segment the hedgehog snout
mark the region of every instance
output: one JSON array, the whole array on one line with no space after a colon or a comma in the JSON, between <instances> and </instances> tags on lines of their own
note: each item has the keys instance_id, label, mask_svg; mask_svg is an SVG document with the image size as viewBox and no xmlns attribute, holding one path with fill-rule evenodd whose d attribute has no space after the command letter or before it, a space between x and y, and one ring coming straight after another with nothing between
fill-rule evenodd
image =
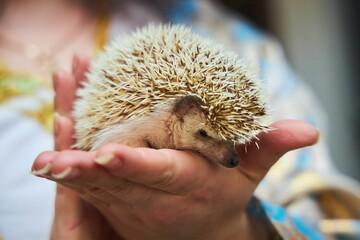
<instances>
[{"instance_id":1,"label":"hedgehog snout","mask_svg":"<svg viewBox=\"0 0 360 240\"><path fill-rule=\"evenodd\" d=\"M229 168L233 168L237 166L238 165L240 161L237 155L236 154L232 156L231 157L228 161L227 161L225 166Z\"/></svg>"},{"instance_id":2,"label":"hedgehog snout","mask_svg":"<svg viewBox=\"0 0 360 240\"><path fill-rule=\"evenodd\" d=\"M209 158L213 161L218 163L228 168L232 168L236 167L239 163L240 159L237 154L234 143L233 141L222 141L220 142L215 142L211 147L209 150L209 155L208 153Z\"/></svg>"}]
</instances>

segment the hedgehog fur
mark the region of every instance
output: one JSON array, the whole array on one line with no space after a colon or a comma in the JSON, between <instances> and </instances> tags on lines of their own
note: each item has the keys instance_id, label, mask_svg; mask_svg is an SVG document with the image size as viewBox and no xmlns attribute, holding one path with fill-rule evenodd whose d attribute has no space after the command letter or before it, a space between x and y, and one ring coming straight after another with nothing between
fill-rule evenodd
<instances>
[{"instance_id":1,"label":"hedgehog fur","mask_svg":"<svg viewBox=\"0 0 360 240\"><path fill-rule=\"evenodd\" d=\"M261 85L244 63L236 54L225 50L222 46L212 40L193 33L190 28L180 25L149 25L126 37L118 38L106 47L104 52L94 61L87 76L88 80L78 92L79 99L75 102L74 116L76 121L76 148L87 150L95 149L94 140L99 133L108 127L117 124L127 124L149 116L156 117L154 113L159 106L171 106L165 108L170 114L177 99L188 96L192 96L199 100L199 105L205 118L204 124L215 131L220 141L246 143L250 141L260 132L269 129L262 123L268 111ZM152 118L146 120L149 126ZM134 131L129 129L128 134ZM165 115L160 112L156 114ZM164 145L169 148L173 147Z\"/></svg>"}]
</instances>

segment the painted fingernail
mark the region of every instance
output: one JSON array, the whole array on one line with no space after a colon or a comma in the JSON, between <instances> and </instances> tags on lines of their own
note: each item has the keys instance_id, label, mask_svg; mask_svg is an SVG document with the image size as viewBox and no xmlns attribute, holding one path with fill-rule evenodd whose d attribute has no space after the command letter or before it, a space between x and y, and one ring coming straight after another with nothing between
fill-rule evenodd
<instances>
[{"instance_id":1,"label":"painted fingernail","mask_svg":"<svg viewBox=\"0 0 360 240\"><path fill-rule=\"evenodd\" d=\"M38 170L32 170L30 173L33 175L38 176L45 175L50 171L51 167L51 163L47 163L44 167Z\"/></svg>"},{"instance_id":2,"label":"painted fingernail","mask_svg":"<svg viewBox=\"0 0 360 240\"><path fill-rule=\"evenodd\" d=\"M75 169L71 167L68 167L62 171L56 174L54 173L53 172L52 176L54 179L59 180L64 179L70 176L73 177L79 174L80 172L80 170L79 169Z\"/></svg>"},{"instance_id":3,"label":"painted fingernail","mask_svg":"<svg viewBox=\"0 0 360 240\"><path fill-rule=\"evenodd\" d=\"M113 153L108 153L110 154L107 154L100 156L95 159L95 162L99 164L108 168L114 169L117 168L121 167L122 163L122 161L116 157Z\"/></svg>"}]
</instances>

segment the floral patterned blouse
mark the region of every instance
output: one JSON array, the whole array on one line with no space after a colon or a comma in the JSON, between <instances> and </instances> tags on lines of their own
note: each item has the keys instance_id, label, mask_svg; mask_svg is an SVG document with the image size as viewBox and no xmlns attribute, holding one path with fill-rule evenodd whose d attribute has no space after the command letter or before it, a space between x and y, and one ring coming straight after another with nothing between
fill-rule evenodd
<instances>
[{"instance_id":1,"label":"floral patterned blouse","mask_svg":"<svg viewBox=\"0 0 360 240\"><path fill-rule=\"evenodd\" d=\"M0 212L0 239L48 239L53 215L53 207L55 188L52 182L32 177L29 173L30 166L38 153L52 148L53 142L51 135L53 118L53 108L52 104L53 92L49 84L25 73L14 73L2 66L0 58ZM270 122L282 119L298 119L307 121L318 127L321 131L325 131L326 122L321 109L311 91L300 79L288 63L278 43L243 18L220 7L215 1L189 0L178 1L170 0L158 2L160 8L155 8L144 1L121 1L114 4L114 9L118 4L122 6L109 20L109 28L106 21L100 22L101 31L97 34L100 46L108 38L129 32L138 26L142 26L148 22L166 21L189 25L199 33L213 38L248 61L250 67L257 71L268 91L272 102L273 109ZM360 186L352 180L339 174L332 165L324 142L320 141L317 145L288 153L274 166L258 188L255 195L248 208L248 213L264 218L274 239L348 239L360 239ZM136 8L140 15L128 10Z\"/></svg>"}]
</instances>

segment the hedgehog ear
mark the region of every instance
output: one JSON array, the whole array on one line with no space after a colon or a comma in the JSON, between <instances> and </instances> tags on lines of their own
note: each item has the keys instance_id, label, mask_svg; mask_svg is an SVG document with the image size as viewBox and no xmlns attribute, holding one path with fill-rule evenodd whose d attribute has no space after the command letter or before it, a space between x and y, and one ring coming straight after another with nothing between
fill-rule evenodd
<instances>
[{"instance_id":1,"label":"hedgehog ear","mask_svg":"<svg viewBox=\"0 0 360 240\"><path fill-rule=\"evenodd\" d=\"M176 100L173 110L173 112L182 122L185 116L191 114L199 114L199 113L204 111L202 107L203 103L201 99L193 95L189 95L189 96L182 97Z\"/></svg>"}]
</instances>

